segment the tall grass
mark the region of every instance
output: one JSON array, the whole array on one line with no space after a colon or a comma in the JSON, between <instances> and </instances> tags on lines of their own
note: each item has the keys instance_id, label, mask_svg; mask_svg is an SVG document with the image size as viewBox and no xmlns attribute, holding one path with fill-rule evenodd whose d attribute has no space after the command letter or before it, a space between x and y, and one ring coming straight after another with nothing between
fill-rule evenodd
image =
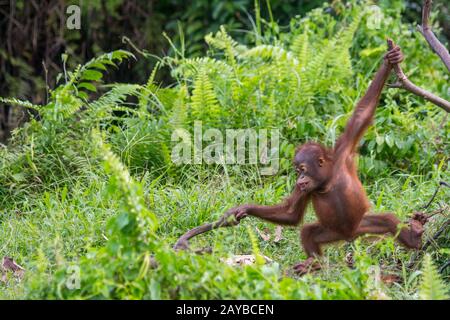
<instances>
[{"instance_id":1,"label":"tall grass","mask_svg":"<svg viewBox=\"0 0 450 320\"><path fill-rule=\"evenodd\" d=\"M0 282L1 298L65 298L184 299L188 298L307 299L369 299L436 297L431 289L439 282L439 297L446 296L441 284L448 284L448 270L439 275L433 267L449 259L449 230L434 240L422 269L420 255L410 269L412 253L396 245L389 237L370 242L365 239L328 248L322 261L323 270L300 279L292 273L291 265L304 258L296 228L284 228L281 241L264 240L257 231L274 234L274 226L246 218L239 227L211 232L192 241L192 247L212 246L213 254L200 256L185 252L174 252L171 247L178 237L188 229L217 218L228 208L243 202L277 203L289 192L295 177L290 163L295 145L312 138L331 145L340 133L356 102L364 92L385 50L384 37L394 34L407 57L404 70L412 70L414 81L443 96L448 88L448 76L420 37L410 33L411 26L400 23L401 1L395 1L395 9L382 7L385 17L379 29L369 29L364 3L350 2L346 8L339 2L314 10L304 17L292 18L288 31L259 17L255 43L237 43L231 31L221 27L215 34L204 35L210 49L207 56L193 59L179 55L160 58L159 67L171 69L175 84L164 88L154 81L156 69L150 75L147 84L105 84L100 81L109 65L134 57L123 50L103 55L62 76L47 105L37 106L11 98L3 101L36 110L40 116L14 132L10 145L0 149L0 256L12 257L27 270L23 279L7 273L5 282ZM450 126L441 110L404 92L385 90L378 109L374 126L370 128L361 145L360 174L375 212L394 212L404 221L431 196L439 180L448 180ZM230 128L279 129L282 136L280 147L280 171L274 176L262 176L259 166L205 165L176 166L170 161L171 133L181 127L191 131L195 120L202 120L204 127L225 130ZM240 254L266 255L275 262L241 267L227 265L223 260ZM435 216L428 226L426 240L441 226L445 217ZM73 266L79 269L80 288L68 286ZM381 274L395 275L401 280L392 285L377 278ZM449 191L442 191L434 207L447 201ZM351 252L354 268L348 268L345 262ZM316 219L309 208L306 221Z\"/></svg>"}]
</instances>

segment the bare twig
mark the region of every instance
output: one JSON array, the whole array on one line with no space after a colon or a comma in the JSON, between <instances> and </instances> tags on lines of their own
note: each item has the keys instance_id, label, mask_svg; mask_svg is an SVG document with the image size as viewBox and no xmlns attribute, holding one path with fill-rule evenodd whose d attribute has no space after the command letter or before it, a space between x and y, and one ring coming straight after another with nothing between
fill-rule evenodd
<instances>
[{"instance_id":1,"label":"bare twig","mask_svg":"<svg viewBox=\"0 0 450 320\"><path fill-rule=\"evenodd\" d=\"M429 18L432 4L432 0L425 0L422 12L422 26L418 25L417 28L424 37L432 49L440 58L443 62L447 68L450 73L450 55L448 51L433 33L429 24Z\"/></svg>"},{"instance_id":2,"label":"bare twig","mask_svg":"<svg viewBox=\"0 0 450 320\"><path fill-rule=\"evenodd\" d=\"M418 257L420 257L421 253L425 252L428 247L439 238L442 233L450 226L450 218L443 223L443 224L438 230L438 231L431 236L424 244L420 250L413 253L411 256L407 266L408 268L412 268L417 262Z\"/></svg>"},{"instance_id":3,"label":"bare twig","mask_svg":"<svg viewBox=\"0 0 450 320\"><path fill-rule=\"evenodd\" d=\"M419 87L410 81L404 73L399 64L395 64L393 67L399 81L389 86L396 88L402 88L429 101L445 110L445 111L450 112L450 102L433 94L433 93L427 91ZM388 45L389 49L393 49L393 43L391 39L388 39Z\"/></svg>"},{"instance_id":4,"label":"bare twig","mask_svg":"<svg viewBox=\"0 0 450 320\"><path fill-rule=\"evenodd\" d=\"M441 226L435 234L428 238L428 239L421 248L421 250L413 253L407 266L410 268L417 262L417 258L434 242L439 238L441 234L445 231L450 224L450 219L447 219ZM446 205L428 214L422 212L418 212L413 215L412 219L417 219L421 220L424 225L432 217L436 215L446 215L445 213L450 212L450 205ZM427 210L431 205L435 198L441 186L445 186L450 188L450 184L444 181L440 181L438 186L433 194L431 198L426 205L422 206L421 209Z\"/></svg>"},{"instance_id":5,"label":"bare twig","mask_svg":"<svg viewBox=\"0 0 450 320\"><path fill-rule=\"evenodd\" d=\"M429 201L426 205L422 207L422 209L426 209L429 208L429 207L434 200L437 194L440 189L441 186L445 186L450 188L450 184L447 183L443 181L440 181L439 184L436 189L433 195Z\"/></svg>"},{"instance_id":6,"label":"bare twig","mask_svg":"<svg viewBox=\"0 0 450 320\"><path fill-rule=\"evenodd\" d=\"M190 230L181 236L176 243L173 248L176 250L184 250L189 249L189 244L188 240L200 234L222 227L228 227L237 225L240 221L228 219L225 215L217 221L199 226ZM204 250L202 249L197 252L210 251L208 250Z\"/></svg>"},{"instance_id":7,"label":"bare twig","mask_svg":"<svg viewBox=\"0 0 450 320\"><path fill-rule=\"evenodd\" d=\"M430 214L428 215L428 219L430 219L432 217L436 215L440 215L447 216L446 212L447 213L448 213L450 208L449 206L445 206L441 208L436 210Z\"/></svg>"},{"instance_id":8,"label":"bare twig","mask_svg":"<svg viewBox=\"0 0 450 320\"><path fill-rule=\"evenodd\" d=\"M450 227L450 219L444 222L444 223L438 231L430 238L427 241L422 247L422 251L424 251L434 242L439 238L442 233L446 230L449 225Z\"/></svg>"}]
</instances>

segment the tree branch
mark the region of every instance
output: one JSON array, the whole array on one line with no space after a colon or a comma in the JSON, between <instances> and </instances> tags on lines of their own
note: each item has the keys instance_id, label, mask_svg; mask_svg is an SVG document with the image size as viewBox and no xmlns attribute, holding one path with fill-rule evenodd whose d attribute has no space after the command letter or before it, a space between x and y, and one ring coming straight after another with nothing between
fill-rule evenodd
<instances>
[{"instance_id":1,"label":"tree branch","mask_svg":"<svg viewBox=\"0 0 450 320\"><path fill-rule=\"evenodd\" d=\"M432 4L432 0L425 0L424 5L422 12L422 26L418 25L417 28L424 37L432 49L440 58L443 62L447 68L450 73L450 55L448 51L433 33L429 24L429 18Z\"/></svg>"},{"instance_id":2,"label":"tree branch","mask_svg":"<svg viewBox=\"0 0 450 320\"><path fill-rule=\"evenodd\" d=\"M190 230L181 236L176 243L172 249L179 250L184 250L189 249L189 244L188 240L200 234L222 227L226 227L235 226L240 222L232 219L228 219L227 215L224 215L217 221L199 226L195 228ZM199 252L206 251L204 250L199 250Z\"/></svg>"},{"instance_id":3,"label":"tree branch","mask_svg":"<svg viewBox=\"0 0 450 320\"><path fill-rule=\"evenodd\" d=\"M404 73L399 64L395 64L393 67L398 79L398 81L392 85L389 86L397 88L402 88L429 101L445 110L445 111L450 113L450 102L444 99L439 97L428 91L419 87L410 81ZM392 40L388 38L388 45L389 49L392 49L394 45Z\"/></svg>"}]
</instances>

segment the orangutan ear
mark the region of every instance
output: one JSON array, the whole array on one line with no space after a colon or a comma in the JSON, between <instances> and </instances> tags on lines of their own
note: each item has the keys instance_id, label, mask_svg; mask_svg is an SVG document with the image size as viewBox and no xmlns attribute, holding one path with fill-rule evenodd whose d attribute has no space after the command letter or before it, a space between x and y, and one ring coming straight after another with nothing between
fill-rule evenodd
<instances>
[{"instance_id":1,"label":"orangutan ear","mask_svg":"<svg viewBox=\"0 0 450 320\"><path fill-rule=\"evenodd\" d=\"M319 166L322 167L324 162L325 162L324 158L320 157L319 158Z\"/></svg>"}]
</instances>

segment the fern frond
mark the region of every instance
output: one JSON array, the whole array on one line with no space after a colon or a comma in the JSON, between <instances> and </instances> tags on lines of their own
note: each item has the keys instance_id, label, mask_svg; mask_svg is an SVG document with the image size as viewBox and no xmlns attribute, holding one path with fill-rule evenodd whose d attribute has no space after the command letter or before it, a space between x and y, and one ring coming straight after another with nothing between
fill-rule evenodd
<instances>
[{"instance_id":1,"label":"fern frond","mask_svg":"<svg viewBox=\"0 0 450 320\"><path fill-rule=\"evenodd\" d=\"M301 71L304 66L305 66L309 59L309 47L310 49L307 30L305 29L303 33L299 35L295 38L291 47L291 50L295 57L297 57L299 70Z\"/></svg>"},{"instance_id":2,"label":"fern frond","mask_svg":"<svg viewBox=\"0 0 450 320\"><path fill-rule=\"evenodd\" d=\"M220 107L211 82L205 69L200 69L197 77L194 83L194 88L192 94L191 101L191 105L192 115L195 120L202 120L206 122L206 123L217 124L219 123Z\"/></svg>"},{"instance_id":3,"label":"fern frond","mask_svg":"<svg viewBox=\"0 0 450 320\"><path fill-rule=\"evenodd\" d=\"M0 102L3 103L10 105L15 105L38 111L40 111L42 107L41 105L37 105L30 103L32 102L17 99L15 98L4 98L0 97Z\"/></svg>"},{"instance_id":4,"label":"fern frond","mask_svg":"<svg viewBox=\"0 0 450 320\"><path fill-rule=\"evenodd\" d=\"M315 50L311 48L308 37L306 30L300 35L295 38L292 48L299 60L299 65L296 69L301 79L301 89L298 97L300 104L308 104L312 99L323 91L328 90L330 85L335 85L349 78L353 74L349 50L352 44L354 35L364 13L361 11L356 14L349 25L338 30L332 38L326 39L315 45Z\"/></svg>"},{"instance_id":5,"label":"fern frond","mask_svg":"<svg viewBox=\"0 0 450 320\"><path fill-rule=\"evenodd\" d=\"M160 62L157 62L151 73L147 82L147 86L151 86L154 82L156 75L157 72L159 68L160 64Z\"/></svg>"},{"instance_id":6,"label":"fern frond","mask_svg":"<svg viewBox=\"0 0 450 320\"><path fill-rule=\"evenodd\" d=\"M120 63L125 59L133 58L136 59L134 55L128 51L122 50L116 50L111 52L103 54L99 56L92 59L83 66L80 71L80 76L82 79L84 75L85 76L84 72L97 69L97 70L106 71L108 66L115 66Z\"/></svg>"},{"instance_id":7,"label":"fern frond","mask_svg":"<svg viewBox=\"0 0 450 320\"><path fill-rule=\"evenodd\" d=\"M353 72L351 64L351 59L349 51L352 45L353 39L364 13L365 12L361 12L357 13L350 24L345 28L342 29L335 37L335 48L332 62L333 66L335 66L332 70L334 75L342 77L340 78L351 76Z\"/></svg>"},{"instance_id":8,"label":"fern frond","mask_svg":"<svg viewBox=\"0 0 450 320\"><path fill-rule=\"evenodd\" d=\"M174 128L181 128L187 123L188 113L188 108L186 102L187 94L187 90L186 86L181 86L178 92L178 94L173 106L169 122L171 123Z\"/></svg>"},{"instance_id":9,"label":"fern frond","mask_svg":"<svg viewBox=\"0 0 450 320\"><path fill-rule=\"evenodd\" d=\"M286 50L280 46L268 45L260 45L245 51L238 56L243 59L248 58L260 58L264 60L273 60L279 62L288 61L296 66L298 64L298 60L293 56L292 52Z\"/></svg>"},{"instance_id":10,"label":"fern frond","mask_svg":"<svg viewBox=\"0 0 450 320\"><path fill-rule=\"evenodd\" d=\"M255 263L258 265L262 265L266 262L265 261L261 254L259 246L258 241L254 233L250 227L251 226L247 226L247 231L252 247L252 251L255 257Z\"/></svg>"},{"instance_id":11,"label":"fern frond","mask_svg":"<svg viewBox=\"0 0 450 320\"><path fill-rule=\"evenodd\" d=\"M63 118L68 118L79 110L83 106L83 101L76 96L71 89L73 87L70 85L66 85L55 90L52 94L52 100L45 108L45 116L54 118L59 115Z\"/></svg>"},{"instance_id":12,"label":"fern frond","mask_svg":"<svg viewBox=\"0 0 450 320\"><path fill-rule=\"evenodd\" d=\"M123 84L119 83L112 86L112 89L107 92L98 99L88 104L88 107L93 110L102 110L106 108L109 108L118 104L122 104L128 96L136 96L142 87L138 85L130 84Z\"/></svg>"},{"instance_id":13,"label":"fern frond","mask_svg":"<svg viewBox=\"0 0 450 320\"><path fill-rule=\"evenodd\" d=\"M420 286L419 295L422 300L442 300L449 299L448 288L445 284L440 275L436 267L433 263L430 255L426 254L423 261L422 272L422 281Z\"/></svg>"},{"instance_id":14,"label":"fern frond","mask_svg":"<svg viewBox=\"0 0 450 320\"><path fill-rule=\"evenodd\" d=\"M112 186L119 195L124 213L121 214L127 216L127 221L137 221L136 225L129 222L132 228L125 229L122 223L118 223L120 215L111 220L120 226L115 230L121 232L128 237L129 241L134 241L133 236L146 243L155 236L154 232L158 224L157 219L153 212L147 209L146 205L143 199L143 190L141 185L133 179L125 165L121 162L118 156L111 150L110 146L104 143L101 133L93 128L91 134L92 140L103 159L104 166L106 171L110 176ZM108 224L114 228L114 223ZM114 236L119 236L117 231Z\"/></svg>"},{"instance_id":15,"label":"fern frond","mask_svg":"<svg viewBox=\"0 0 450 320\"><path fill-rule=\"evenodd\" d=\"M202 57L200 58L187 58L180 61L178 67L172 72L182 75L187 78L195 77L198 73L201 68L205 68L211 74L220 73L226 76L233 76L233 68L227 63L223 61L208 57Z\"/></svg>"},{"instance_id":16,"label":"fern frond","mask_svg":"<svg viewBox=\"0 0 450 320\"><path fill-rule=\"evenodd\" d=\"M231 38L226 31L224 26L221 26L219 31L213 36L211 33L204 37L207 44L214 48L224 51L225 55L228 60L228 62L233 68L236 67L236 62L235 57L245 50L245 46L238 44L235 40Z\"/></svg>"},{"instance_id":17,"label":"fern frond","mask_svg":"<svg viewBox=\"0 0 450 320\"><path fill-rule=\"evenodd\" d=\"M69 80L66 86L75 85L78 90L78 96L87 99L87 93L83 91L84 89L89 91L96 92L96 87L91 83L99 81L103 78L103 72L106 71L108 66L112 66L115 67L123 61L124 59L135 58L133 54L124 50L117 50L109 53L106 53L92 59L84 65L79 65L74 72L69 73Z\"/></svg>"}]
</instances>

